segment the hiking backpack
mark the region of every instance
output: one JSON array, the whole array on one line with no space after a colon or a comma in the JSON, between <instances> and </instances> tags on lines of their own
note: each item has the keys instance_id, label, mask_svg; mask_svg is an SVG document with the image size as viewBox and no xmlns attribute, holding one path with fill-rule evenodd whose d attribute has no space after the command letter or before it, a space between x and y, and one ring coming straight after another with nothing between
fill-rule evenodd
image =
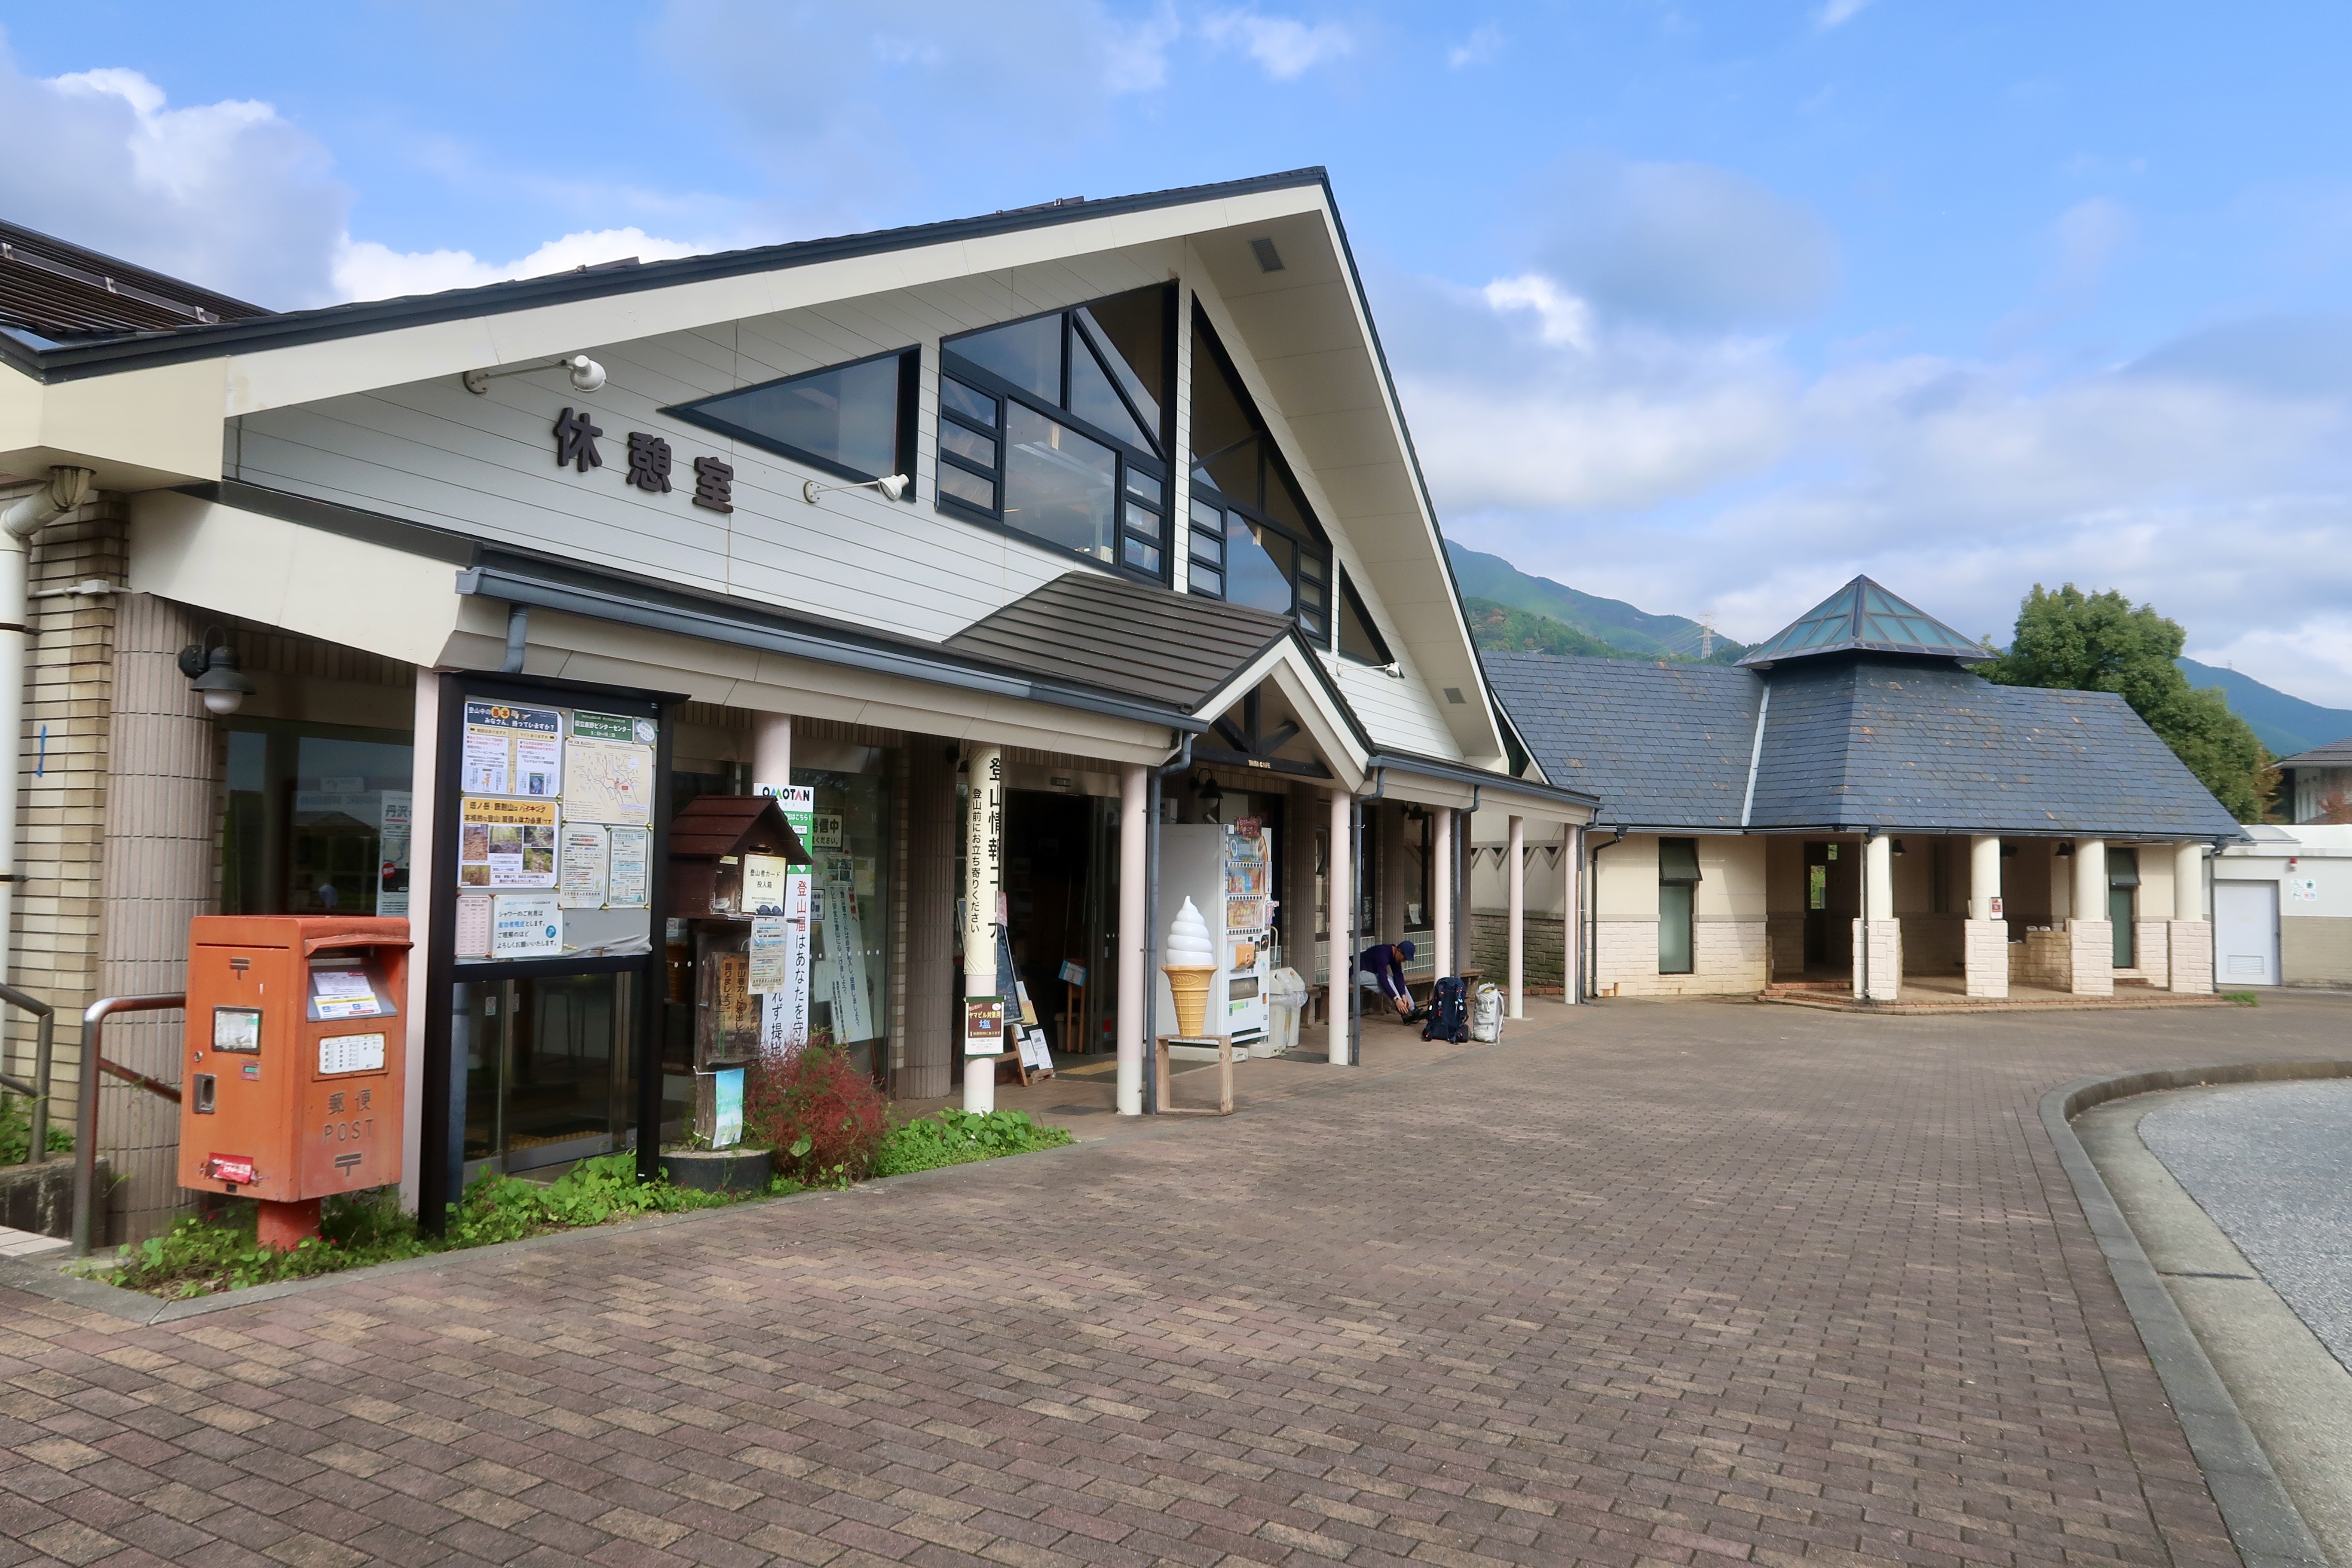
<instances>
[{"instance_id":1,"label":"hiking backpack","mask_svg":"<svg viewBox=\"0 0 2352 1568\"><path fill-rule=\"evenodd\" d=\"M1451 1043L1466 1043L1469 1037L1465 983L1458 977L1444 977L1434 981L1423 1035L1424 1040L1441 1040Z\"/></svg>"}]
</instances>

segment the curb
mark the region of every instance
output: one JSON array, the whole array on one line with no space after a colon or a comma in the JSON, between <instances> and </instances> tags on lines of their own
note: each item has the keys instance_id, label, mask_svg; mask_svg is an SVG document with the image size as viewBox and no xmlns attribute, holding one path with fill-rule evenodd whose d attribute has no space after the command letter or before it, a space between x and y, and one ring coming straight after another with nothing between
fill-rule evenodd
<instances>
[{"instance_id":1,"label":"curb","mask_svg":"<svg viewBox=\"0 0 2352 1568\"><path fill-rule=\"evenodd\" d=\"M1869 1016L1925 1016L1965 1015L1984 1017L2059 1011L2105 1012L2109 1011L2193 1008L2234 1005L2221 994L2168 996L2164 998L2099 998L2087 1000L1987 999L1945 1003L1913 1003L1899 1001L1867 1005L1853 1000L1758 994L1753 999L1760 1003Z\"/></svg>"},{"instance_id":2,"label":"curb","mask_svg":"<svg viewBox=\"0 0 2352 1568\"><path fill-rule=\"evenodd\" d=\"M2329 1568L2327 1561L2070 1123L2091 1107L2145 1093L2207 1085L2352 1078L2352 1059L2218 1065L2078 1079L2042 1095L2038 1111L2245 1568Z\"/></svg>"},{"instance_id":3,"label":"curb","mask_svg":"<svg viewBox=\"0 0 2352 1568\"><path fill-rule=\"evenodd\" d=\"M538 1250L766 1208L880 1192L887 1186L971 1175L1013 1158L1069 1156L1077 1151L1178 1134L1199 1124L1192 1118L1137 1116L1100 1135L1024 1155L973 1161L889 1176L871 1177L843 1189L814 1189L778 1196L751 1198L727 1205L549 1232L519 1240L417 1257L184 1299L163 1299L67 1271L48 1252L22 1259L0 1258L0 1289L14 1289L142 1325L155 1325L283 1299L341 1284L461 1266L467 1261L522 1250ZM1435 1070L1528 1039L1512 1039L1507 1028L1505 1039L1480 1043L1433 1061L1394 1068L1359 1078L1351 1068L1344 1079L1214 1119L1210 1126L1268 1115L1296 1101L1324 1098L1397 1078Z\"/></svg>"}]
</instances>

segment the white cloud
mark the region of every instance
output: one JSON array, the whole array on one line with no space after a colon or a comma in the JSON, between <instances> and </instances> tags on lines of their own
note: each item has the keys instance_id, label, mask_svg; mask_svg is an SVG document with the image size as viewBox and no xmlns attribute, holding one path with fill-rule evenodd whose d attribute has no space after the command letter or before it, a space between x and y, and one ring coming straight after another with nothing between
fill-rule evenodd
<instances>
[{"instance_id":1,"label":"white cloud","mask_svg":"<svg viewBox=\"0 0 2352 1568\"><path fill-rule=\"evenodd\" d=\"M1469 66L1490 64L1499 56L1505 38L1499 27L1490 23L1477 26L1463 43L1449 49L1446 59L1450 69L1460 69Z\"/></svg>"},{"instance_id":2,"label":"white cloud","mask_svg":"<svg viewBox=\"0 0 2352 1568\"><path fill-rule=\"evenodd\" d=\"M1258 62L1271 80L1292 80L1318 65L1351 53L1355 44L1351 32L1339 23L1307 24L1292 18L1263 16L1254 12L1229 11L1211 14L1202 21L1202 35L1214 46L1239 47Z\"/></svg>"},{"instance_id":3,"label":"white cloud","mask_svg":"<svg viewBox=\"0 0 2352 1568\"><path fill-rule=\"evenodd\" d=\"M1839 27L1851 20L1872 4L1874 0L1828 0L1814 13L1814 25L1818 30L1827 31Z\"/></svg>"},{"instance_id":4,"label":"white cloud","mask_svg":"<svg viewBox=\"0 0 2352 1568\"><path fill-rule=\"evenodd\" d=\"M1535 272L1490 281L1481 292L1487 304L1498 312L1522 309L1533 310L1540 321L1539 336L1544 343L1569 346L1589 353L1593 345L1593 324L1591 308L1581 299L1567 293L1549 279Z\"/></svg>"},{"instance_id":5,"label":"white cloud","mask_svg":"<svg viewBox=\"0 0 2352 1568\"><path fill-rule=\"evenodd\" d=\"M484 262L468 251L398 252L373 241L346 242L335 258L333 276L340 296L352 300L377 300L470 287L512 279L537 277L630 258L647 262L696 254L707 247L649 236L638 227L573 233L544 244L525 257L502 264Z\"/></svg>"}]
</instances>

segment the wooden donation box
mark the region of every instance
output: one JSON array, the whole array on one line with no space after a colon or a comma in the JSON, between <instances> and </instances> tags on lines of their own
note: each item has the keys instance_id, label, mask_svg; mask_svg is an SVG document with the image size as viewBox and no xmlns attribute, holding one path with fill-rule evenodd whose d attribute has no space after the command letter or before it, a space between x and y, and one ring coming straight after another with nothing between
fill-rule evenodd
<instances>
[{"instance_id":1,"label":"wooden donation box","mask_svg":"<svg viewBox=\"0 0 2352 1568\"><path fill-rule=\"evenodd\" d=\"M318 1232L319 1199L398 1182L402 1175L409 922L398 918L200 916L190 922L178 1179L183 1187L260 1199L262 1245L285 1247Z\"/></svg>"},{"instance_id":2,"label":"wooden donation box","mask_svg":"<svg viewBox=\"0 0 2352 1568\"><path fill-rule=\"evenodd\" d=\"M713 1147L730 1144L728 1095L740 1095L740 1080L718 1078L748 1066L766 1046L785 1048L806 1042L808 1031L811 858L777 802L771 796L701 795L673 818L669 837L671 1017L678 1019L668 1056L696 1075L696 1131Z\"/></svg>"}]
</instances>

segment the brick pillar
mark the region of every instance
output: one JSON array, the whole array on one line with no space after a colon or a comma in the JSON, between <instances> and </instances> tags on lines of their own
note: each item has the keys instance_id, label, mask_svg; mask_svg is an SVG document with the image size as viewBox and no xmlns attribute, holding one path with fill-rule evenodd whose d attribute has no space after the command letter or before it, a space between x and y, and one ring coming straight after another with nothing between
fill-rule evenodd
<instances>
[{"instance_id":1,"label":"brick pillar","mask_svg":"<svg viewBox=\"0 0 2352 1568\"><path fill-rule=\"evenodd\" d=\"M200 639L206 622L195 612L150 595L120 596L112 668L113 702L104 842L105 919L98 988L108 995L173 993L185 988L187 923L214 908L216 818L215 727L174 660L182 647ZM178 1139L177 1107L138 1089L118 1087L108 1091L101 1110L101 1141L121 1179L113 1204L134 1240L165 1228L184 1205L173 1171ZM179 1081L180 1013L134 1014L109 1026L106 1044L110 1058L169 1082Z\"/></svg>"},{"instance_id":2,"label":"brick pillar","mask_svg":"<svg viewBox=\"0 0 2352 1568\"><path fill-rule=\"evenodd\" d=\"M906 965L902 981L907 1008L904 1063L896 1075L894 1092L902 1099L942 1099L950 1091L952 1038L955 862L961 829L957 811L952 743L936 736L908 735L908 752Z\"/></svg>"},{"instance_id":3,"label":"brick pillar","mask_svg":"<svg viewBox=\"0 0 2352 1568\"><path fill-rule=\"evenodd\" d=\"M1865 841L1861 882L1864 917L1853 921L1852 982L1856 997L1882 1001L1898 1000L1903 965L1900 921L1893 916L1893 882L1890 838L1882 833Z\"/></svg>"}]
</instances>

